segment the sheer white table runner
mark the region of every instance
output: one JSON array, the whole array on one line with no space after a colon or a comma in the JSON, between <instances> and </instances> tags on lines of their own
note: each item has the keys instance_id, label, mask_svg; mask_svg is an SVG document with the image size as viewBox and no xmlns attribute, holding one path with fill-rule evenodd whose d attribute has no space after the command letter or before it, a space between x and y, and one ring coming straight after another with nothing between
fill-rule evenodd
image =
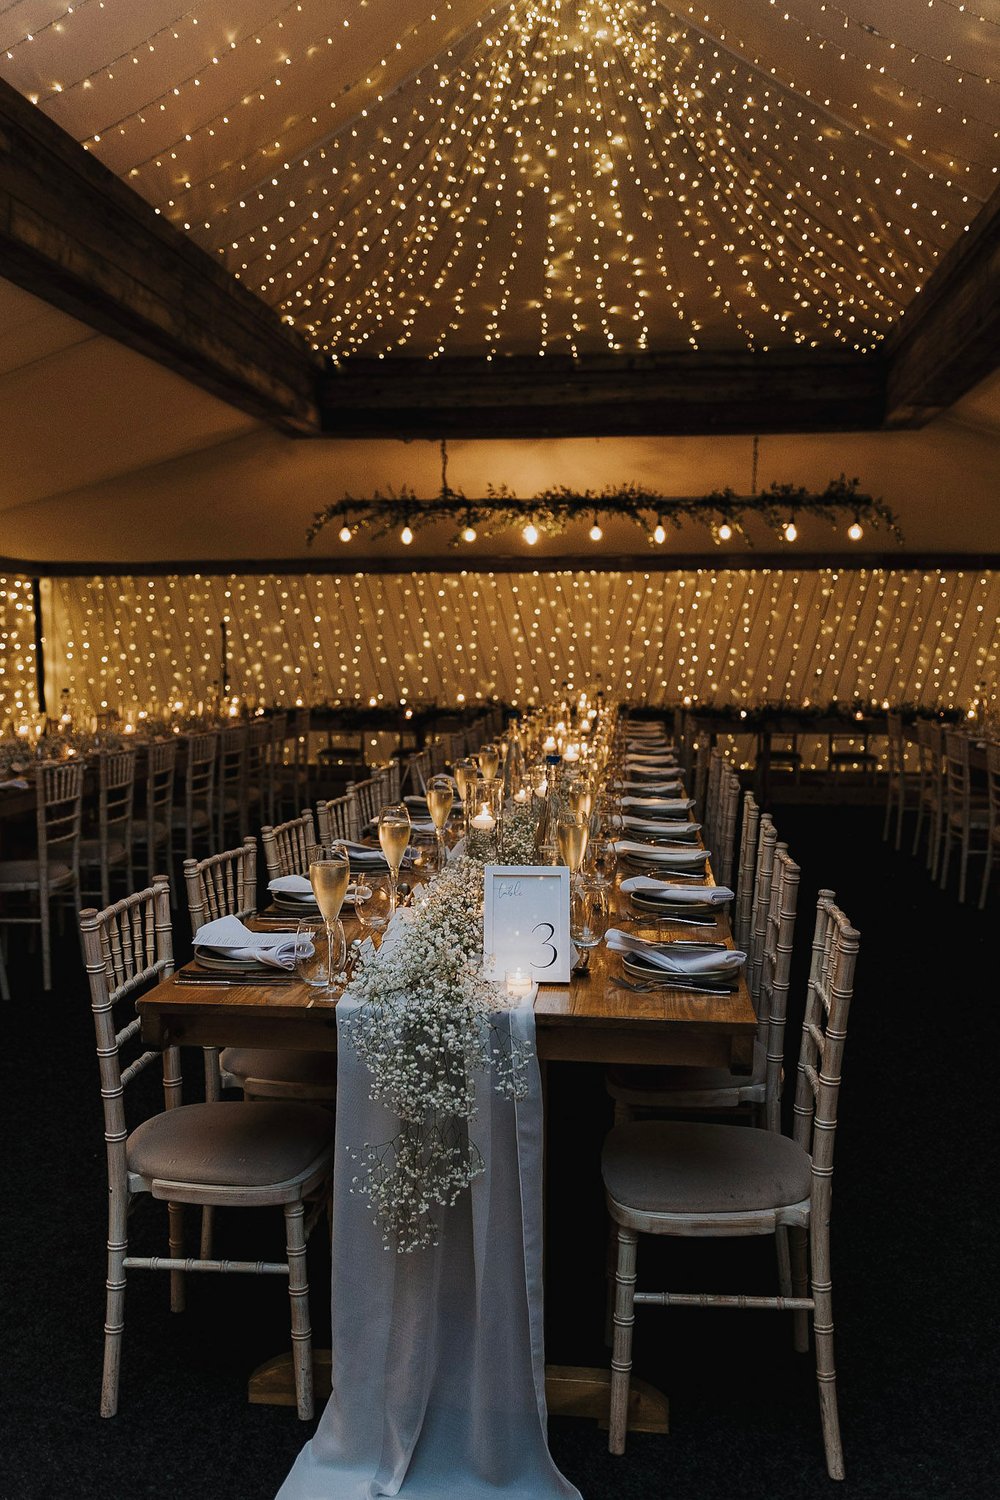
<instances>
[{"instance_id":1,"label":"sheer white table runner","mask_svg":"<svg viewBox=\"0 0 1000 1500\"><path fill-rule=\"evenodd\" d=\"M370 1076L343 1029L356 1004L345 997L338 1006L337 1154L335 1159L332 1311L333 1333L332 1393L314 1438L306 1444L279 1492L278 1500L366 1500L395 1495L422 1500L580 1500L579 1492L558 1471L547 1449L544 1379L542 1260L542 1100L531 1005L499 1014L497 1023L531 1046L527 1096L516 1102L497 1092L484 1077L471 1131L486 1167L452 1208L441 1211L438 1246L404 1255L386 1248L367 1199L349 1189L359 1169L352 1152L393 1139L400 1123L381 1103L369 1099Z\"/></svg>"}]
</instances>

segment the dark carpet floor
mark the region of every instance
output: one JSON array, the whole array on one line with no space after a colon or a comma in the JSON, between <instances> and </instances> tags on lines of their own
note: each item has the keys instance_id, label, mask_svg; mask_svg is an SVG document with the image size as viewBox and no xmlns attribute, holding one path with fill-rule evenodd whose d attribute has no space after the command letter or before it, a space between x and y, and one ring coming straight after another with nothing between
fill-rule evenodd
<instances>
[{"instance_id":1,"label":"dark carpet floor","mask_svg":"<svg viewBox=\"0 0 1000 1500\"><path fill-rule=\"evenodd\" d=\"M997 900L984 915L933 889L920 864L883 846L875 810L777 807L775 820L804 870L788 1053L794 1061L816 889L830 885L863 935L837 1142L833 1256L839 1386L849 1494L940 1500L996 1494L996 1256ZM103 1315L105 1171L92 1023L72 932L60 943L56 989L43 997L33 960L7 1014L3 1051L5 1210L0 1246L4 1288L0 1500L271 1500L310 1430L291 1410L248 1405L245 1380L257 1364L288 1347L287 1300L282 1281L190 1276L189 1311L170 1316L164 1276L135 1272L130 1281L119 1416L102 1422L98 1412ZM607 1455L605 1434L591 1423L559 1418L549 1428L554 1457L588 1500L666 1496L677 1500L794 1500L834 1490L825 1473L811 1358L793 1354L788 1318L764 1312L639 1310L634 1368L671 1396L671 1436L631 1436L624 1460ZM598 1154L611 1115L599 1068L565 1065L550 1070L551 1183L547 1325L548 1356L557 1363L602 1364L605 1232ZM640 1286L753 1291L773 1284L772 1242L640 1242ZM280 1246L281 1215L229 1214L223 1244L256 1257ZM310 1247L314 1331L328 1326L328 1254L319 1233ZM142 1200L133 1223L133 1246L161 1246L161 1206ZM196 1098L200 1058L185 1066Z\"/></svg>"}]
</instances>

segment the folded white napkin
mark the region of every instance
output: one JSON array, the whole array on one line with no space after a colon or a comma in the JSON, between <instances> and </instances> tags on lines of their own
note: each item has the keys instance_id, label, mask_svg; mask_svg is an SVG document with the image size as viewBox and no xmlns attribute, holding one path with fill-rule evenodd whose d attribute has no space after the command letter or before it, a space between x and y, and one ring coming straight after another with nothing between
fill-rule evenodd
<instances>
[{"instance_id":1,"label":"folded white napkin","mask_svg":"<svg viewBox=\"0 0 1000 1500\"><path fill-rule=\"evenodd\" d=\"M692 798L680 797L658 798L657 811L667 818L681 819L694 809L696 801ZM627 799L622 798L623 807Z\"/></svg>"},{"instance_id":2,"label":"folded white napkin","mask_svg":"<svg viewBox=\"0 0 1000 1500\"><path fill-rule=\"evenodd\" d=\"M296 934L291 932L266 933L252 932L238 918L227 916L203 925L194 935L194 950L196 957L201 955L218 956L248 962L254 962L288 971L293 969L296 957L305 957L312 952L312 943L308 936L299 941Z\"/></svg>"},{"instance_id":3,"label":"folded white napkin","mask_svg":"<svg viewBox=\"0 0 1000 1500\"><path fill-rule=\"evenodd\" d=\"M0 789L28 789L29 783L24 777L16 777L14 778L0 781Z\"/></svg>"},{"instance_id":4,"label":"folded white napkin","mask_svg":"<svg viewBox=\"0 0 1000 1500\"><path fill-rule=\"evenodd\" d=\"M334 847L343 849L347 852L351 866L361 868L373 868L379 866L388 866L385 858L380 848L347 840L337 840ZM412 862L412 856L408 849L403 857L403 864Z\"/></svg>"},{"instance_id":5,"label":"folded white napkin","mask_svg":"<svg viewBox=\"0 0 1000 1500\"><path fill-rule=\"evenodd\" d=\"M644 818L633 815L625 815L622 819L623 827L636 833L657 834L663 837L671 837L674 829L686 829L689 825L684 821L668 816L657 818Z\"/></svg>"},{"instance_id":6,"label":"folded white napkin","mask_svg":"<svg viewBox=\"0 0 1000 1500\"><path fill-rule=\"evenodd\" d=\"M674 804L674 799L661 796L639 796L630 794L621 797L621 806L626 807L633 807L642 812L652 813L658 811L670 811Z\"/></svg>"},{"instance_id":7,"label":"folded white napkin","mask_svg":"<svg viewBox=\"0 0 1000 1500\"><path fill-rule=\"evenodd\" d=\"M678 763L676 754L671 751L654 752L648 751L626 752L625 762L627 766L646 767L677 767Z\"/></svg>"},{"instance_id":8,"label":"folded white napkin","mask_svg":"<svg viewBox=\"0 0 1000 1500\"><path fill-rule=\"evenodd\" d=\"M295 874L275 878L268 883L268 892L315 901L313 889L310 881L307 877Z\"/></svg>"},{"instance_id":9,"label":"folded white napkin","mask_svg":"<svg viewBox=\"0 0 1000 1500\"><path fill-rule=\"evenodd\" d=\"M606 946L611 951L641 955L643 959L670 976L687 977L710 974L725 977L736 977L746 964L746 954L738 950L709 950L680 948L669 944L662 944L627 933L618 929L609 929L606 936Z\"/></svg>"},{"instance_id":10,"label":"folded white napkin","mask_svg":"<svg viewBox=\"0 0 1000 1500\"><path fill-rule=\"evenodd\" d=\"M696 863L700 864L709 858L709 851L698 849L672 849L629 840L614 840L617 855L634 855L650 862L669 867L688 868Z\"/></svg>"},{"instance_id":11,"label":"folded white napkin","mask_svg":"<svg viewBox=\"0 0 1000 1500\"><path fill-rule=\"evenodd\" d=\"M680 795L682 791L682 781L679 775L668 779L648 780L625 780L612 784L618 789L627 793L635 793L665 795L673 794Z\"/></svg>"},{"instance_id":12,"label":"folded white napkin","mask_svg":"<svg viewBox=\"0 0 1000 1500\"><path fill-rule=\"evenodd\" d=\"M722 906L734 899L734 893L729 887L715 886L681 885L644 875L637 875L621 881L621 890L628 895L634 892L662 895L666 904L691 904L715 906Z\"/></svg>"}]
</instances>

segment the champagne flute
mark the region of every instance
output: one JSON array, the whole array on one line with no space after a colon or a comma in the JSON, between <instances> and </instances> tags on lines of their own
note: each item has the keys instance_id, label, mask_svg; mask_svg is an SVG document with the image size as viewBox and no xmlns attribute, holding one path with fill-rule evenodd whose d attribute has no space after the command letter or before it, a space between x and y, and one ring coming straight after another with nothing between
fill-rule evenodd
<instances>
[{"instance_id":1,"label":"champagne flute","mask_svg":"<svg viewBox=\"0 0 1000 1500\"><path fill-rule=\"evenodd\" d=\"M498 747L493 743L489 743L482 746L478 753L478 761L484 780L491 781L495 778L500 762L500 753Z\"/></svg>"},{"instance_id":2,"label":"champagne flute","mask_svg":"<svg viewBox=\"0 0 1000 1500\"><path fill-rule=\"evenodd\" d=\"M478 766L476 761L470 756L456 762L453 769L456 784L463 804L464 818L464 831L467 839L469 833L472 811L472 801L469 793L474 792L478 776Z\"/></svg>"},{"instance_id":3,"label":"champagne flute","mask_svg":"<svg viewBox=\"0 0 1000 1500\"><path fill-rule=\"evenodd\" d=\"M564 813L558 820L556 832L559 851L563 863L567 865L572 876L578 872L583 861L587 845L589 828L585 821L571 813Z\"/></svg>"},{"instance_id":4,"label":"champagne flute","mask_svg":"<svg viewBox=\"0 0 1000 1500\"><path fill-rule=\"evenodd\" d=\"M335 994L334 978L341 971L346 955L346 942L342 924L339 919L350 876L350 866L347 851L339 848L317 850L317 856L309 862L309 876L315 898L324 922L327 951L327 963L325 983L321 980L322 992L328 998Z\"/></svg>"},{"instance_id":5,"label":"champagne flute","mask_svg":"<svg viewBox=\"0 0 1000 1500\"><path fill-rule=\"evenodd\" d=\"M427 786L426 797L428 810L435 829L438 873L445 868L447 857L444 835L444 831L454 802L455 789L451 778L443 774L434 776Z\"/></svg>"},{"instance_id":6,"label":"champagne flute","mask_svg":"<svg viewBox=\"0 0 1000 1500\"><path fill-rule=\"evenodd\" d=\"M567 800L570 808L574 815L585 821L589 819L593 803L593 790L590 782L583 778L577 778L570 782L567 792Z\"/></svg>"},{"instance_id":7,"label":"champagne flute","mask_svg":"<svg viewBox=\"0 0 1000 1500\"><path fill-rule=\"evenodd\" d=\"M570 916L570 938L580 955L574 967L576 972L585 971L589 964L590 954L599 944L606 934L609 917L609 908L607 887L579 879L571 893Z\"/></svg>"},{"instance_id":8,"label":"champagne flute","mask_svg":"<svg viewBox=\"0 0 1000 1500\"><path fill-rule=\"evenodd\" d=\"M397 893L399 869L411 836L411 822L409 812L404 803L385 806L378 817L378 833L380 846L390 869L390 898L391 913L395 912L397 904Z\"/></svg>"}]
</instances>

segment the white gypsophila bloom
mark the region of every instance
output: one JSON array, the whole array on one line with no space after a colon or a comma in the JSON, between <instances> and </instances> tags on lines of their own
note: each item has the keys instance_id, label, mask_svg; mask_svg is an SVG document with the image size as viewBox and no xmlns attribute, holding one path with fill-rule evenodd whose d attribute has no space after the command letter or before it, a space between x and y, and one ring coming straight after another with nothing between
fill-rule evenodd
<instances>
[{"instance_id":1,"label":"white gypsophila bloom","mask_svg":"<svg viewBox=\"0 0 1000 1500\"><path fill-rule=\"evenodd\" d=\"M402 913L380 949L366 952L351 981L351 994L361 1003L348 1028L351 1041L371 1074L370 1093L400 1119L400 1130L392 1140L379 1146L365 1145L351 1189L367 1196L387 1243L403 1253L436 1243L439 1216L483 1169L483 1161L469 1134L469 1122L476 1112L477 1080L512 1098L525 1096L527 1049L512 1042L508 1027L498 1025L495 1013L504 1006L496 986L482 977L482 863L466 856L454 860L428 887L418 907ZM514 828L522 849L527 819Z\"/></svg>"}]
</instances>

